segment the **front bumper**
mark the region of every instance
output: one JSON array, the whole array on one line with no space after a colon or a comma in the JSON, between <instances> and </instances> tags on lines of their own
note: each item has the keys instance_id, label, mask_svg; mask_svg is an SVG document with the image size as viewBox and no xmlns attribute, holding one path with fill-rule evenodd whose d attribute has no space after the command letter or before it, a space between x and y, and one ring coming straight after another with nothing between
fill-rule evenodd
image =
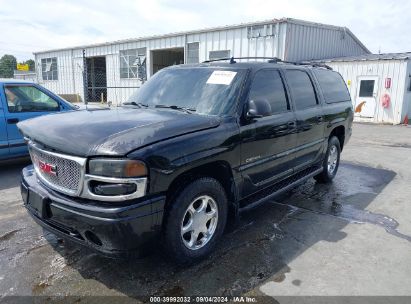
<instances>
[{"instance_id":1,"label":"front bumper","mask_svg":"<svg viewBox=\"0 0 411 304\"><path fill-rule=\"evenodd\" d=\"M33 166L28 166L22 170L21 192L25 206L29 213L38 224L57 235L89 247L111 257L126 257L132 254L140 253L155 244L161 229L165 200L165 196L159 196L148 199L137 199L131 202L111 203L92 201L62 195L44 186L37 179Z\"/></svg>"}]
</instances>

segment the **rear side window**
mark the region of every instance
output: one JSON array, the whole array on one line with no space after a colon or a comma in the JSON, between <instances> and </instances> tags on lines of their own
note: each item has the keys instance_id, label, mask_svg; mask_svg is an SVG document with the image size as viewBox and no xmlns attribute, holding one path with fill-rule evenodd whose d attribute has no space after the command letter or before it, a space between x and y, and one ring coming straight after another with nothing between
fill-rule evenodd
<instances>
[{"instance_id":1,"label":"rear side window","mask_svg":"<svg viewBox=\"0 0 411 304\"><path fill-rule=\"evenodd\" d=\"M347 88L343 79L339 73L327 70L315 70L314 72L320 85L326 103L333 103L346 101L350 101L350 96Z\"/></svg>"},{"instance_id":2,"label":"rear side window","mask_svg":"<svg viewBox=\"0 0 411 304\"><path fill-rule=\"evenodd\" d=\"M314 89L313 85L310 78L306 72L298 70L286 70L285 72L287 77L287 81L289 84L291 93L295 103L297 111L298 110L309 108L317 105L317 98Z\"/></svg>"},{"instance_id":3,"label":"rear side window","mask_svg":"<svg viewBox=\"0 0 411 304\"><path fill-rule=\"evenodd\" d=\"M268 101L271 107L271 114L281 113L289 110L288 102L285 91L283 82L280 75L278 71L274 70L261 70L256 73L250 90L249 100L264 100Z\"/></svg>"}]
</instances>

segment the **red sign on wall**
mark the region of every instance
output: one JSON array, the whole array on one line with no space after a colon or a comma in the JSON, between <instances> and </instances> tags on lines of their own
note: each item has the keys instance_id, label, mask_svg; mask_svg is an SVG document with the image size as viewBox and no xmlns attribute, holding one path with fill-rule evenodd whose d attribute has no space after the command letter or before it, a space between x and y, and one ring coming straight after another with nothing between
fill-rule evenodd
<instances>
[{"instance_id":1,"label":"red sign on wall","mask_svg":"<svg viewBox=\"0 0 411 304\"><path fill-rule=\"evenodd\" d=\"M385 81L385 87L386 89L391 88L391 78L386 78Z\"/></svg>"}]
</instances>

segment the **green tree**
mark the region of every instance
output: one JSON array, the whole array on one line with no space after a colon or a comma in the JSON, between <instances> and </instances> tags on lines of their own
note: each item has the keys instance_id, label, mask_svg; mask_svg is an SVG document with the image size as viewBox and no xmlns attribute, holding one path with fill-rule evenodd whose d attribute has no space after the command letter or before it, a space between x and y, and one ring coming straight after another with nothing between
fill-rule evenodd
<instances>
[{"instance_id":1,"label":"green tree","mask_svg":"<svg viewBox=\"0 0 411 304\"><path fill-rule=\"evenodd\" d=\"M28 59L30 60L26 60L26 61L22 63L24 64L28 64L29 68L30 71L34 71L35 69L35 61L32 59Z\"/></svg>"},{"instance_id":2,"label":"green tree","mask_svg":"<svg viewBox=\"0 0 411 304\"><path fill-rule=\"evenodd\" d=\"M14 70L16 69L17 61L15 56L6 54L0 58L0 77L5 78L13 78L14 74Z\"/></svg>"}]
</instances>

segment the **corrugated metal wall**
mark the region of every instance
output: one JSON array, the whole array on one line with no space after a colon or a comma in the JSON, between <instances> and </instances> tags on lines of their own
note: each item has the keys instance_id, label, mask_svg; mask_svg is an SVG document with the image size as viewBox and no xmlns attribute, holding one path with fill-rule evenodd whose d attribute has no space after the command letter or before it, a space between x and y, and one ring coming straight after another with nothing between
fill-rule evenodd
<instances>
[{"instance_id":1,"label":"corrugated metal wall","mask_svg":"<svg viewBox=\"0 0 411 304\"><path fill-rule=\"evenodd\" d=\"M358 44L348 32L340 28L325 27L320 25L318 26L295 23L287 23L287 39L285 51L285 59L291 61L310 60L359 55L367 53L362 46Z\"/></svg>"},{"instance_id":2,"label":"corrugated metal wall","mask_svg":"<svg viewBox=\"0 0 411 304\"><path fill-rule=\"evenodd\" d=\"M356 116L355 120L360 121L369 121L377 123L387 123L398 124L402 122L406 112L408 111L408 106L405 97L407 72L407 61L401 60L381 60L379 61L365 61L343 62L332 62L327 64L340 73L346 82L351 81L351 85L348 86L354 106L358 90L359 83L358 78L362 76L378 76L378 92L376 98L377 105L375 114L372 119L357 118ZM389 108L382 107L381 98L386 93L390 94L391 101ZM391 78L392 82L391 88L385 89L385 78ZM411 95L407 91L407 99L411 98Z\"/></svg>"},{"instance_id":3,"label":"corrugated metal wall","mask_svg":"<svg viewBox=\"0 0 411 304\"><path fill-rule=\"evenodd\" d=\"M123 43L85 48L86 57L106 56L107 84L107 99L115 104L123 103L142 83L136 79L128 79L120 78L120 65L119 54L120 50L135 49L143 47L147 49L146 61L148 78L152 75L153 68L152 63L152 51L162 49L185 48L187 43L194 42L199 42L199 62L209 59L209 52L217 50L230 50L230 56L242 57L261 56L284 58L284 48L286 28L286 23L276 23L274 27L275 35L264 37L247 39L247 27L228 29L194 34L182 35ZM39 83L58 94L79 94L84 100L83 79L83 67L82 50L75 49L66 51L51 52L36 54L36 59ZM57 57L58 65L58 81L42 80L41 72L41 58Z\"/></svg>"},{"instance_id":4,"label":"corrugated metal wall","mask_svg":"<svg viewBox=\"0 0 411 304\"><path fill-rule=\"evenodd\" d=\"M404 119L407 114L410 120L411 118L411 62L409 59L407 62L407 69L405 77L405 85L404 100L404 104L402 114L402 116Z\"/></svg>"},{"instance_id":5,"label":"corrugated metal wall","mask_svg":"<svg viewBox=\"0 0 411 304\"><path fill-rule=\"evenodd\" d=\"M200 48L199 55L200 62L209 59L209 52L217 50L230 50L230 56L239 57L275 57L284 58L284 48L286 28L286 23L274 23L274 31L275 35L256 38L248 38L248 28L246 27L209 32L187 35L187 43L194 42L200 42Z\"/></svg>"},{"instance_id":6,"label":"corrugated metal wall","mask_svg":"<svg viewBox=\"0 0 411 304\"><path fill-rule=\"evenodd\" d=\"M35 59L36 67L38 82L43 85L50 90L57 93L62 94L71 94L76 91L75 84L73 80L73 76L74 66L72 58L72 50L68 50L64 51L54 52L48 53L44 53L36 55ZM57 57L58 80L43 80L42 78L41 59L46 58L52 58Z\"/></svg>"},{"instance_id":7,"label":"corrugated metal wall","mask_svg":"<svg viewBox=\"0 0 411 304\"><path fill-rule=\"evenodd\" d=\"M209 52L219 50L230 50L230 56L241 57L251 57L255 56L270 57L276 57L289 60L300 60L312 58L329 58L338 55L357 55L362 49L362 53L367 52L358 45L353 45L352 39L348 34L342 43L335 45L335 37L341 34L333 30L329 30L325 27L303 25L288 22L273 22L256 25L264 28L263 35L253 38L249 38L249 26L244 26L212 30L204 32L177 34L173 36L155 37L144 40L140 40L89 47L85 47L86 57L106 56L107 84L107 99L115 104L119 104L127 99L141 84L137 79L126 79L120 78L120 50L133 49L145 47L147 52L146 61L148 79L152 74L153 69L152 60L152 50L179 48L186 48L187 43L199 42L199 62L209 59ZM52 52L36 53L36 60L39 83L59 94L79 94L84 100L83 79L83 68L82 49L74 49ZM41 58L57 57L58 65L58 80L42 80L41 71ZM329 47L330 43L334 44L334 48Z\"/></svg>"}]
</instances>

